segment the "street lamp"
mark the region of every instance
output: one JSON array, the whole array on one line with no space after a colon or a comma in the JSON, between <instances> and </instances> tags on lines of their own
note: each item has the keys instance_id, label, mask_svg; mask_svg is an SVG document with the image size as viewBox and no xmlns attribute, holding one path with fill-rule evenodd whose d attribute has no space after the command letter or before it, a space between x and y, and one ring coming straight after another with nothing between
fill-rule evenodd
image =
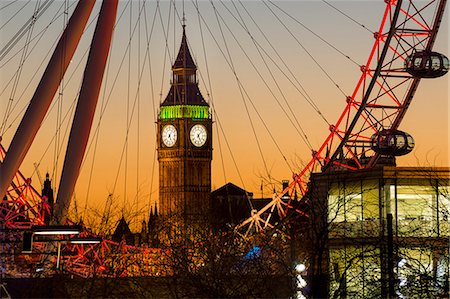
<instances>
[{"instance_id":1,"label":"street lamp","mask_svg":"<svg viewBox=\"0 0 450 299\"><path fill-rule=\"evenodd\" d=\"M294 266L296 276L297 290L295 298L298 299L306 299L302 292L302 289L306 287L307 284L305 280L303 279L302 274L306 271L306 267L304 264L300 263L299 263Z\"/></svg>"},{"instance_id":2,"label":"street lamp","mask_svg":"<svg viewBox=\"0 0 450 299\"><path fill-rule=\"evenodd\" d=\"M79 234L83 228L79 225L66 226L60 225L51 225L49 226L32 226L31 231L25 231L23 237L23 244L22 253L32 253L33 237L35 235L70 235Z\"/></svg>"},{"instance_id":3,"label":"street lamp","mask_svg":"<svg viewBox=\"0 0 450 299\"><path fill-rule=\"evenodd\" d=\"M82 231L82 227L79 225L66 226L62 225L53 225L49 226L33 226L30 231L24 232L22 253L32 253L33 236L36 235L53 236L76 235ZM59 270L61 251L61 243L84 244L97 244L101 242L101 238L91 237L87 237L83 238L74 238L66 240L57 240L57 262L56 269ZM56 240L44 240L47 242Z\"/></svg>"},{"instance_id":4,"label":"street lamp","mask_svg":"<svg viewBox=\"0 0 450 299\"><path fill-rule=\"evenodd\" d=\"M68 243L77 244L97 244L101 242L102 240L101 238L95 237L85 237L83 238L74 238L70 239L67 241Z\"/></svg>"},{"instance_id":5,"label":"street lamp","mask_svg":"<svg viewBox=\"0 0 450 299\"><path fill-rule=\"evenodd\" d=\"M78 234L82 231L82 227L79 225L73 225L69 226L61 225L51 225L49 226L33 226L32 228L32 232L36 235L71 235Z\"/></svg>"}]
</instances>

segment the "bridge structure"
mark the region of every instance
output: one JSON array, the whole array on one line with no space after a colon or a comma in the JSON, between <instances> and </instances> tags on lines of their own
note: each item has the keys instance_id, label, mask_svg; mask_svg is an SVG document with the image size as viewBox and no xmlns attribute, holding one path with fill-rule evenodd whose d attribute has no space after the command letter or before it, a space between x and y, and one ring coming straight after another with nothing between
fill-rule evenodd
<instances>
[{"instance_id":1,"label":"bridge structure","mask_svg":"<svg viewBox=\"0 0 450 299\"><path fill-rule=\"evenodd\" d=\"M378 30L374 35L374 43L366 63L360 67L361 75L352 94L348 95L345 107L336 122L329 125L329 133L320 147L312 152L311 158L304 168L294 174L292 183L279 194L275 194L272 201L259 211L252 211L252 216L236 227L236 231L242 238L250 238L256 233L261 233L272 227L270 220L275 212L284 217L290 212L305 214L294 201L303 201L303 197L308 191L308 178L310 173L316 171L324 172L345 169L349 171L374 167L380 159L409 153L414 145L413 138L398 129L413 99L420 82L424 79L435 78L445 75L449 68L448 58L432 50L440 27L446 5L446 0L419 1L411 0L388 0ZM0 208L0 219L3 240L17 240L6 245L13 249L24 232L34 227L51 224L45 221L50 212L49 199L34 188L30 179L20 172L19 168L38 130L73 54L95 1L89 0L79 2L60 41L62 45L57 47L9 148L0 147L0 196L2 200ZM108 53L116 15L117 1L103 1L86 68L77 108L74 119L55 207L53 224L64 225L74 224L67 216L74 188L85 151ZM64 243L61 253L66 270L84 277L97 275L114 277L164 275L158 262L168 254L158 249L132 246L104 239L96 244L78 244ZM84 227L81 236L88 237L97 236ZM37 246L36 250L44 254L48 246ZM66 67L53 67L63 59ZM287 201L281 198L287 194L291 198Z\"/></svg>"}]
</instances>

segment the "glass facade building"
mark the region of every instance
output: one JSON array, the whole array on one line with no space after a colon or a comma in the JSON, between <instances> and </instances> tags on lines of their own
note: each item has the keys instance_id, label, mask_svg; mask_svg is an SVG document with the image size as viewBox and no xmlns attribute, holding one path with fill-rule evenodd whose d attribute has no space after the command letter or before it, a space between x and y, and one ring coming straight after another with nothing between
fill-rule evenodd
<instances>
[{"instance_id":1,"label":"glass facade building","mask_svg":"<svg viewBox=\"0 0 450 299\"><path fill-rule=\"evenodd\" d=\"M327 264L323 266L328 274L329 298L385 298L393 295L397 298L448 298L449 270L449 221L450 199L449 168L419 168L385 166L375 169L352 172L337 172L312 175L312 181L321 194L318 198L326 199L327 211L326 224L328 235Z\"/></svg>"}]
</instances>

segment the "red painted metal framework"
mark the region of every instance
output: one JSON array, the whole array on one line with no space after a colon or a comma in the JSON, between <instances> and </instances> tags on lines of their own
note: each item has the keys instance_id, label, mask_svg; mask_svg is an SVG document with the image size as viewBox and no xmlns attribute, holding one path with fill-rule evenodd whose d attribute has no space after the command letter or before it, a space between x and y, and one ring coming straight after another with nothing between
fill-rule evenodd
<instances>
[{"instance_id":1,"label":"red painted metal framework","mask_svg":"<svg viewBox=\"0 0 450 299\"><path fill-rule=\"evenodd\" d=\"M45 214L50 214L50 207L46 197L41 195L31 184L31 179L27 179L19 170L14 177L6 193L6 196L2 199L0 207L0 222L6 229L30 229L32 225L44 225ZM0 160L3 161L6 152L3 146L0 143Z\"/></svg>"},{"instance_id":2,"label":"red painted metal framework","mask_svg":"<svg viewBox=\"0 0 450 299\"><path fill-rule=\"evenodd\" d=\"M2 226L0 232L1 241L4 245L1 250L6 254L2 263L12 265L16 263L17 267L8 274L21 275L20 260L32 260L36 263L49 263L46 268L52 270L47 272L46 275L53 275L57 258L47 252L54 251L58 242L62 243L60 262L66 271L82 277L91 277L95 276L114 277L161 275L166 274L161 271L165 256L164 252L158 249L132 246L105 239L97 244L74 244L66 242L63 238L56 238L52 244L54 248L49 247L47 242L34 241L32 257L25 254L14 257L12 253L9 257L6 253L20 252L22 236L24 231L30 231L33 225L45 225L46 215L50 215L50 206L46 197L33 187L31 179L27 179L19 170L16 175L0 205L0 222ZM80 233L80 237L100 237L85 229ZM0 162L5 157L5 149L0 145ZM68 219L65 224L69 225L74 223Z\"/></svg>"},{"instance_id":3,"label":"red painted metal framework","mask_svg":"<svg viewBox=\"0 0 450 299\"><path fill-rule=\"evenodd\" d=\"M352 94L347 97L344 110L334 125L330 126L330 132L321 147L312 153L312 158L303 170L294 175L294 181L279 195L275 195L271 203L259 211L254 211L252 217L243 222L239 227L241 234L247 236L250 232L259 231L270 226L270 217L275 211L284 216L291 204L281 201L281 195L288 194L292 200L297 192L303 195L307 192L307 183L309 174L314 171L326 171L332 169L342 169L355 170L374 166L379 156L370 149L370 139L373 134L385 129L397 129L409 106L421 79L413 77L405 71L404 63L407 58L416 51L431 51L443 16L446 0L420 1L393 0L387 1L385 11L379 29L374 35L375 41L366 64L360 68L362 73ZM98 244L85 245L65 244L62 249L62 257L65 270L84 277L97 275L118 277L123 276L163 275L155 261L161 263L164 253L159 250L131 246L120 243L105 240ZM4 239L11 238L34 225L43 225L46 213L49 213L49 204L31 184L31 180L18 171L1 201L0 210L1 235ZM6 154L4 148L0 146L0 159L2 162ZM82 236L93 236L87 229L82 232Z\"/></svg>"},{"instance_id":4,"label":"red painted metal framework","mask_svg":"<svg viewBox=\"0 0 450 299\"><path fill-rule=\"evenodd\" d=\"M72 155L67 157L69 180L63 180L65 171L60 182L66 181L64 189L61 182L54 214L51 213L52 208L47 198L32 186L31 179L27 179L18 169L14 174L11 183L6 185L5 194L0 203L0 241L2 245L2 262L8 265L9 275L17 276L30 275L28 264L41 265L45 270L44 276L50 276L61 270L83 277L101 276L106 277L149 276L166 275L164 264L167 251L153 248L132 246L106 239L107 236L98 236L85 227L78 237L103 237L102 241L96 244L81 244L71 243L69 239L61 235L46 240L39 238L32 239L32 254L19 254L24 232L31 232L33 226L49 225L51 216L60 224L70 225L75 224L66 215L86 145L102 79L104 66L109 52L110 43L117 7L117 1L103 1L101 11L99 15L77 107L80 117L75 112L74 123L69 141L68 150ZM63 57L68 62L76 47L95 0L89 0L79 3L59 44L64 44L65 35L75 36L74 30L78 31L77 38L71 39L70 56L64 51L64 46L57 47L51 61L58 61ZM16 132L20 145L23 140L32 140L48 107L44 105L41 95L37 101L38 109L29 106L29 114L35 117L28 117L25 121L25 136ZM48 67L50 75L44 74L38 89L46 91L45 103L50 103L65 70L55 74L51 62ZM7 152L0 143L0 166L5 166L11 146ZM27 151L27 147L19 146L22 158L9 160L18 167ZM40 275L40 266L35 269L35 275ZM2 183L8 180L4 175ZM58 270L54 265L62 265ZM57 257L54 253L58 247ZM14 153L20 151L13 148Z\"/></svg>"},{"instance_id":5,"label":"red painted metal framework","mask_svg":"<svg viewBox=\"0 0 450 299\"><path fill-rule=\"evenodd\" d=\"M278 195L274 195L273 200L261 210L252 212L252 216L238 226L238 232L245 236L255 231L260 231L273 226L269 223L273 213L277 213L282 217L293 208L291 203L296 197L297 193L301 194L300 199L307 191L307 185L310 173L319 171L342 170L355 170L374 167L380 155L372 150L370 143L372 135L383 130L397 130L413 98L421 79L408 73L405 68L405 61L413 54L420 51L431 51L433 47L441 22L446 4L446 0L423 1L401 0L387 0L384 14L378 31L374 33L375 41L365 65L360 66L361 75L352 94L347 97L345 108L335 124L329 127L330 132L318 150L312 152L312 156L309 162L298 174L294 174L292 183ZM291 199L287 202L282 200L282 196L288 194ZM301 210L296 211L302 214Z\"/></svg>"}]
</instances>

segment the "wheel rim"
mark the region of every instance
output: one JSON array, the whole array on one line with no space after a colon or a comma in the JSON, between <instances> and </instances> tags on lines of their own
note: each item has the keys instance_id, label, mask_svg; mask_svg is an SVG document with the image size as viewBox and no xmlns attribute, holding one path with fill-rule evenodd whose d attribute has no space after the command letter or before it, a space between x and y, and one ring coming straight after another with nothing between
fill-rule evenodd
<instances>
[{"instance_id":1,"label":"wheel rim","mask_svg":"<svg viewBox=\"0 0 450 299\"><path fill-rule=\"evenodd\" d=\"M270 221L272 212L277 211L281 217L285 217L289 211L293 210L292 202L296 200L298 190L302 196L308 191L307 185L310 173L316 171L327 171L340 169L355 170L374 167L381 155L370 149L371 136L384 130L397 130L410 105L421 79L406 72L404 65L404 61L417 50L431 51L435 41L445 9L446 0L426 2L418 6L410 0L386 1L386 8L378 32L374 33L375 41L366 64L361 67L362 74L352 94L347 97L347 105L336 123L330 126L330 133L318 150L312 152L312 157L306 165L298 174L294 174L293 182L260 211L252 213L252 217L241 223L236 230L246 237L252 230L259 231L271 226ZM281 196L289 193L290 198L287 203L282 201ZM302 214L301 210L294 210Z\"/></svg>"}]
</instances>

